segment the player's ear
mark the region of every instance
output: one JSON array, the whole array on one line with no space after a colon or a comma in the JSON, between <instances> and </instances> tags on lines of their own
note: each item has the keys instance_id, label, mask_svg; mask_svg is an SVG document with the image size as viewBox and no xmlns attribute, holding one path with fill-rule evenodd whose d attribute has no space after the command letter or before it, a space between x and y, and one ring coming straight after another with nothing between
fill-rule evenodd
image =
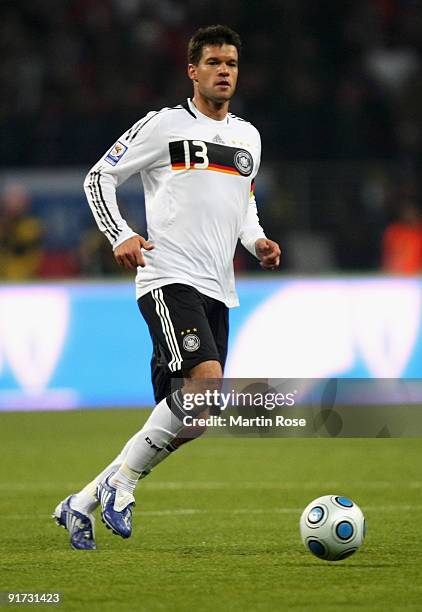
<instances>
[{"instance_id":1,"label":"player's ear","mask_svg":"<svg viewBox=\"0 0 422 612\"><path fill-rule=\"evenodd\" d=\"M187 71L189 77L192 81L196 81L197 79L197 65L193 64L188 64Z\"/></svg>"}]
</instances>

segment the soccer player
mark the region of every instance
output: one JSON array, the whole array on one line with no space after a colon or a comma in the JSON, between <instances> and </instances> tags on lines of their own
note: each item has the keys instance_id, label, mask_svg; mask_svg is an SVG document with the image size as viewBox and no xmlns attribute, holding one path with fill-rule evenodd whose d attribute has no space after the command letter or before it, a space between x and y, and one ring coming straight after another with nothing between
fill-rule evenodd
<instances>
[{"instance_id":1,"label":"soccer player","mask_svg":"<svg viewBox=\"0 0 422 612\"><path fill-rule=\"evenodd\" d=\"M228 328L228 309L238 304L234 283L233 256L238 240L259 259L262 269L273 270L279 265L280 251L278 244L266 237L258 218L253 186L260 162L261 148L259 133L252 124L229 113L229 102L236 89L241 42L238 34L225 26L217 25L198 30L190 40L188 48L188 75L193 85L193 97L182 104L149 113L124 133L88 174L84 184L87 199L100 229L111 242L117 262L126 268L137 269L136 284L138 306L150 330L153 346L151 369L156 405L142 429L129 440L119 455L96 478L77 494L70 496L58 505L53 515L57 522L68 530L73 549L95 549L93 511L101 504L102 521L115 533L126 539L131 535L135 488L138 481L185 442L198 436L202 430L184 428L183 419L186 414L182 395L210 388L211 380L217 385L222 376L227 352ZM144 185L148 240L131 229L121 215L116 202L116 188L134 173L140 173ZM171 382L176 376L182 379L182 385L173 388Z\"/></svg>"}]
</instances>

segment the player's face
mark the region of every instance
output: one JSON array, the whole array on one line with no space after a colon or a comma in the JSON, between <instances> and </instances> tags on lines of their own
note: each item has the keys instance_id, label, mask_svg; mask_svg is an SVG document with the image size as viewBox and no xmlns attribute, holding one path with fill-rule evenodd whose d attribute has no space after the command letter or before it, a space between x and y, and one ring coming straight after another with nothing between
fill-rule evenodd
<instances>
[{"instance_id":1,"label":"player's face","mask_svg":"<svg viewBox=\"0 0 422 612\"><path fill-rule=\"evenodd\" d=\"M235 91L238 77L238 53L236 47L232 45L224 44L220 46L216 45L203 46L202 55L197 65L193 64L189 64L188 69L189 76L196 85L199 92L202 96L217 103L223 103L230 100Z\"/></svg>"}]
</instances>

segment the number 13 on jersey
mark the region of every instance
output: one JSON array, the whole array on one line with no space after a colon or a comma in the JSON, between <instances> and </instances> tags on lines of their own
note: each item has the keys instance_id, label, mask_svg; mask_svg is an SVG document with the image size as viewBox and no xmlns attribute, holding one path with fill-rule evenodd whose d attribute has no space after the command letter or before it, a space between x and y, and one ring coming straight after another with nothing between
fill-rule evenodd
<instances>
[{"instance_id":1,"label":"number 13 on jersey","mask_svg":"<svg viewBox=\"0 0 422 612\"><path fill-rule=\"evenodd\" d=\"M196 169L204 169L208 168L209 164L209 160L207 155L208 151L206 143L198 140L191 141L193 147L195 147L193 152L195 157L203 161L193 162L192 166ZM185 140L184 139L183 143L185 158L185 165L186 169L191 168L191 156L190 145L189 141Z\"/></svg>"},{"instance_id":2,"label":"number 13 on jersey","mask_svg":"<svg viewBox=\"0 0 422 612\"><path fill-rule=\"evenodd\" d=\"M252 155L248 150L241 148L228 146L224 144L210 142L206 142L202 140L185 140L173 141L169 143L169 149L171 165L172 169L176 171L209 170L225 173L232 175L244 177L249 177L252 173L254 165L254 161Z\"/></svg>"}]
</instances>

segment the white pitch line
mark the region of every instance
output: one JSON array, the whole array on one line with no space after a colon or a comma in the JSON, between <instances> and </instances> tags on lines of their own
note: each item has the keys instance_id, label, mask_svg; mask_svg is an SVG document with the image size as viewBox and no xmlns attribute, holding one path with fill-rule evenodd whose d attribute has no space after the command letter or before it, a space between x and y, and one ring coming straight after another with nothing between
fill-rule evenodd
<instances>
[{"instance_id":1,"label":"white pitch line","mask_svg":"<svg viewBox=\"0 0 422 612\"><path fill-rule=\"evenodd\" d=\"M276 490L305 489L342 489L346 486L344 482L334 481L319 482L315 481L305 482L297 481L291 482L271 482L239 481L232 482L224 481L186 481L142 482L139 488L147 490L218 490L234 489L247 490L253 489ZM8 492L31 491L76 491L82 488L83 483L50 482L49 483L0 483L0 490ZM346 488L379 489L389 488L396 486L404 488L417 489L422 488L422 481L411 481L407 482L399 481L349 481Z\"/></svg>"},{"instance_id":2,"label":"white pitch line","mask_svg":"<svg viewBox=\"0 0 422 612\"><path fill-rule=\"evenodd\" d=\"M212 481L192 481L146 482L139 485L144 489L149 490L193 490L244 489L248 490L253 489L281 490L298 489L313 489L317 488L334 489L343 489L345 485L344 482L335 481L315 482L317 481L303 482L299 480L292 482L266 482L244 481L230 482L224 481L220 482ZM360 488L379 489L390 488L397 483L394 481L372 481L368 482L361 481L357 482L347 482L347 489ZM411 481L407 482L399 481L399 486L411 488L422 488L422 482L418 481Z\"/></svg>"},{"instance_id":3,"label":"white pitch line","mask_svg":"<svg viewBox=\"0 0 422 612\"><path fill-rule=\"evenodd\" d=\"M133 511L135 516L139 516L162 517L162 516L171 517L194 515L215 514L226 515L230 516L235 515L253 515L276 514L300 514L304 508L281 507L283 508L269 508L265 509L251 508L241 508L229 510L223 509L196 509L186 508L170 510ZM367 506L364 508L365 512L400 512L417 511L422 510L422 505L404 505L372 506ZM7 515L7 520L46 520L51 518L49 514L20 514Z\"/></svg>"}]
</instances>

